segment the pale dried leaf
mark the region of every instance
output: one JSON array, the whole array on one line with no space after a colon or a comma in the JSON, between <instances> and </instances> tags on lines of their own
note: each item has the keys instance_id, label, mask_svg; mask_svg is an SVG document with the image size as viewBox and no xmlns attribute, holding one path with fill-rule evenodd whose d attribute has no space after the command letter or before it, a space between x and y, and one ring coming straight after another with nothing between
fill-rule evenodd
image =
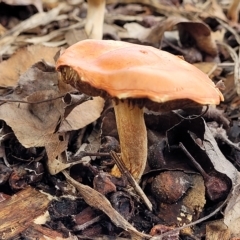
<instances>
[{"instance_id":1,"label":"pale dried leaf","mask_svg":"<svg viewBox=\"0 0 240 240\"><path fill-rule=\"evenodd\" d=\"M119 34L120 38L126 38L141 39L145 39L149 33L150 31L150 29L148 29L137 23L133 22L132 23L128 23L124 25L124 28L128 31L126 32L122 32Z\"/></svg>"},{"instance_id":2,"label":"pale dried leaf","mask_svg":"<svg viewBox=\"0 0 240 240\"><path fill-rule=\"evenodd\" d=\"M205 131L204 136L203 145L208 156L214 166L215 170L226 175L231 179L233 186L234 186L238 178L238 172L237 170L231 162L227 160L223 154L218 147L217 143L208 127L204 121L205 127Z\"/></svg>"},{"instance_id":3,"label":"pale dried leaf","mask_svg":"<svg viewBox=\"0 0 240 240\"><path fill-rule=\"evenodd\" d=\"M168 31L172 31L177 24L183 22L188 21L188 20L180 16L171 16L166 19L162 21L161 21L155 26L151 28L148 35L145 40L145 41L154 45L158 44L161 42L165 32Z\"/></svg>"},{"instance_id":4,"label":"pale dried leaf","mask_svg":"<svg viewBox=\"0 0 240 240\"><path fill-rule=\"evenodd\" d=\"M82 128L93 122L99 118L104 106L104 100L100 97L96 97L92 99L94 100L90 100L83 103L74 108L71 112L67 117L68 118L64 119L59 129L59 132L63 132L81 129Z\"/></svg>"},{"instance_id":5,"label":"pale dried leaf","mask_svg":"<svg viewBox=\"0 0 240 240\"><path fill-rule=\"evenodd\" d=\"M58 50L58 48L52 48L46 47L39 45L35 45L25 48L21 49L9 59L0 63L0 70L1 74L0 83L1 86L14 86L17 82L20 76L25 72L34 64L39 61L43 59L47 62L54 64L54 57L56 53Z\"/></svg>"}]
</instances>

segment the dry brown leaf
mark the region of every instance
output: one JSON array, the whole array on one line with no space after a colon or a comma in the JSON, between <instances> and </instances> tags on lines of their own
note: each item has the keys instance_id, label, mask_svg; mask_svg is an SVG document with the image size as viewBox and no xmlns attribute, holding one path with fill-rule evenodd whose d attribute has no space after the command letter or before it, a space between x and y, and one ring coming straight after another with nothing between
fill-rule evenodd
<instances>
[{"instance_id":1,"label":"dry brown leaf","mask_svg":"<svg viewBox=\"0 0 240 240\"><path fill-rule=\"evenodd\" d=\"M20 77L17 87L14 90L12 94L5 97L10 100L14 99L23 100L27 99L29 103L22 103L8 102L0 106L0 119L4 120L12 129L15 135L23 146L27 148L32 147L45 147L48 155L49 160L48 165L52 167L50 173L55 173L54 164L53 164L57 156L58 156L67 149L67 142L64 135L60 136L56 133L56 129L64 114L64 104L60 98L54 99L54 98L59 97L59 94L57 74L54 67L43 62L38 62ZM44 100L55 99L48 101Z\"/></svg>"},{"instance_id":2,"label":"dry brown leaf","mask_svg":"<svg viewBox=\"0 0 240 240\"><path fill-rule=\"evenodd\" d=\"M7 95L4 99L9 100L24 100L27 98L28 103L15 103L8 102L0 106L0 119L4 120L12 129L21 144L26 148L33 147L45 147L48 158L48 166L50 174L55 174L73 165L67 163L67 157L65 153L68 143L65 132L78 129L87 125L99 118L103 108L104 100L99 97L91 101L86 102L83 106L79 105L69 114L61 130L62 133L56 133L64 116L65 108L64 109L65 103L59 98L60 94L67 92L69 88L65 87L63 83L58 84L57 72L55 71L55 67L44 62L36 62L30 69L20 76L18 84L12 94Z\"/></svg>"},{"instance_id":3,"label":"dry brown leaf","mask_svg":"<svg viewBox=\"0 0 240 240\"><path fill-rule=\"evenodd\" d=\"M58 131L60 132L64 132L81 129L82 128L93 122L99 118L104 106L104 100L100 97L96 97L92 99L94 100L90 100L83 103L74 108L71 112L67 117L68 118L64 119Z\"/></svg>"},{"instance_id":4,"label":"dry brown leaf","mask_svg":"<svg viewBox=\"0 0 240 240\"><path fill-rule=\"evenodd\" d=\"M163 37L164 32L167 31L171 31L175 25L182 22L186 21L188 20L182 17L177 17L173 16L175 17L169 17L166 19L161 21L153 27L151 28L146 28L139 24L135 22L125 24L124 27L127 31L128 32L120 32L119 34L120 38L130 38L137 39L142 42L151 44L152 45L158 47Z\"/></svg>"},{"instance_id":5,"label":"dry brown leaf","mask_svg":"<svg viewBox=\"0 0 240 240\"><path fill-rule=\"evenodd\" d=\"M23 103L6 103L0 106L0 119L4 120L12 129L19 141L23 146L27 148L32 147L40 147L45 146L51 143L56 141L57 137L54 137L54 133L57 125L56 119L57 121L63 114L64 109L59 107L61 104L61 100L60 99L51 101L44 103L38 104L37 111L31 108L29 104ZM56 96L54 91L49 90L47 91L38 92L35 94L39 95L43 95L37 99L42 100L48 98L52 98ZM42 104L42 109L40 112L41 106Z\"/></svg>"},{"instance_id":6,"label":"dry brown leaf","mask_svg":"<svg viewBox=\"0 0 240 240\"><path fill-rule=\"evenodd\" d=\"M64 110L62 100L60 99L55 100L37 104L15 103L6 103L0 106L0 119L4 120L12 129L15 135L19 141L25 148L36 147L45 147L47 153L48 159L48 166L50 174L55 174L70 166L61 162L66 161L62 156L67 148L68 142L65 138L65 134L63 133L61 134L55 133L58 123L63 115ZM29 100L33 101L37 101L56 97L56 92L52 90L47 90L39 92L41 91L36 92L29 97Z\"/></svg>"},{"instance_id":7,"label":"dry brown leaf","mask_svg":"<svg viewBox=\"0 0 240 240\"><path fill-rule=\"evenodd\" d=\"M58 48L52 48L46 47L39 45L35 45L25 48L21 49L16 53L9 59L0 63L0 70L1 74L0 83L1 86L15 86L20 76L25 72L34 64L39 61L43 59L47 62L54 64L54 59L53 59L55 55L58 50Z\"/></svg>"},{"instance_id":8,"label":"dry brown leaf","mask_svg":"<svg viewBox=\"0 0 240 240\"><path fill-rule=\"evenodd\" d=\"M4 120L12 129L15 135L23 146L27 148L32 147L45 147L48 157L48 164L50 174L55 174L69 166L63 163L61 166L61 161L63 160L62 155L67 148L68 143L65 139L65 133L60 134L56 133L57 127L63 117L65 109L64 108L64 104L60 98L54 99L54 98L59 97L60 93L58 87L58 81L57 74L54 67L43 62L38 62L20 77L18 84L13 93L7 96L10 100L14 99L21 100L27 99L29 103L6 103L0 106L0 119ZM62 88L64 91L68 89ZM55 99L48 101L44 100Z\"/></svg>"},{"instance_id":9,"label":"dry brown leaf","mask_svg":"<svg viewBox=\"0 0 240 240\"><path fill-rule=\"evenodd\" d=\"M195 41L198 48L204 52L212 56L216 56L218 52L217 51L217 47L216 43L212 37L211 28L210 30L209 26L202 22L196 22L184 21L186 22L181 22L177 24L180 34L180 39L183 44L190 39L186 39L186 37L187 32Z\"/></svg>"},{"instance_id":10,"label":"dry brown leaf","mask_svg":"<svg viewBox=\"0 0 240 240\"><path fill-rule=\"evenodd\" d=\"M213 165L216 171L217 171L226 175L231 181L233 186L235 185L238 179L238 172L234 165L229 161L228 161L218 147L217 143L212 134L209 128L204 121L205 126L205 130L204 137L203 145L207 154Z\"/></svg>"},{"instance_id":11,"label":"dry brown leaf","mask_svg":"<svg viewBox=\"0 0 240 240\"><path fill-rule=\"evenodd\" d=\"M152 28L145 40L145 41L153 44L154 45L159 44L161 41L165 32L168 31L172 31L174 27L175 26L179 23L186 21L188 20L184 18L179 16L171 16L166 19L162 21L160 21L157 25Z\"/></svg>"}]
</instances>

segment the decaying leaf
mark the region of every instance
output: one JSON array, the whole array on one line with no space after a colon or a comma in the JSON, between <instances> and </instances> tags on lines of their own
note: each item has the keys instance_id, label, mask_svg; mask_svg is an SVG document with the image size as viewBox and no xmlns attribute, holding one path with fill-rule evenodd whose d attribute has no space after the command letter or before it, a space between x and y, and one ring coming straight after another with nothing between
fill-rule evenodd
<instances>
[{"instance_id":1,"label":"decaying leaf","mask_svg":"<svg viewBox=\"0 0 240 240\"><path fill-rule=\"evenodd\" d=\"M26 148L33 147L39 147L44 146L52 142L55 142L58 138L56 135L54 138L54 133L57 125L57 121L61 118L61 111L56 107L61 105L61 100L57 100L59 101L54 101L45 103L45 110L43 107L42 111L37 111L35 115L31 109L29 105L25 103L6 103L0 106L0 118L6 122L13 130L20 143ZM49 90L48 95L45 92L44 95L49 99L55 96L53 92ZM42 100L45 98L38 98ZM63 113L63 107L62 109L62 115Z\"/></svg>"},{"instance_id":2,"label":"decaying leaf","mask_svg":"<svg viewBox=\"0 0 240 240\"><path fill-rule=\"evenodd\" d=\"M204 121L205 128L205 132L204 136L203 145L205 149L206 153L214 166L215 169L220 172L227 175L231 180L234 187L237 182L238 178L238 172L237 170L230 161L227 160L218 147L216 140L215 140L205 122Z\"/></svg>"},{"instance_id":3,"label":"decaying leaf","mask_svg":"<svg viewBox=\"0 0 240 240\"><path fill-rule=\"evenodd\" d=\"M33 45L26 48L21 49L18 51L9 59L0 63L0 70L1 74L0 83L1 86L15 86L20 76L24 73L34 64L44 59L47 63L54 64L54 57L56 53L58 50L58 48L52 48L39 45Z\"/></svg>"},{"instance_id":4,"label":"decaying leaf","mask_svg":"<svg viewBox=\"0 0 240 240\"><path fill-rule=\"evenodd\" d=\"M180 39L183 44L191 42L188 38L187 40L187 34L189 34L195 41L198 48L203 51L212 56L216 56L217 54L217 47L216 43L212 37L211 34L211 30L208 25L207 25L202 22L186 21L184 22L178 23L178 27L180 32Z\"/></svg>"},{"instance_id":5,"label":"decaying leaf","mask_svg":"<svg viewBox=\"0 0 240 240\"><path fill-rule=\"evenodd\" d=\"M68 131L80 129L86 126L90 123L93 122L100 117L100 115L103 109L104 104L104 100L100 97L96 97L92 99L94 100L90 100L83 103L74 108L68 116L63 121L58 131L61 132L66 132ZM88 110L91 109L91 111Z\"/></svg>"}]
</instances>

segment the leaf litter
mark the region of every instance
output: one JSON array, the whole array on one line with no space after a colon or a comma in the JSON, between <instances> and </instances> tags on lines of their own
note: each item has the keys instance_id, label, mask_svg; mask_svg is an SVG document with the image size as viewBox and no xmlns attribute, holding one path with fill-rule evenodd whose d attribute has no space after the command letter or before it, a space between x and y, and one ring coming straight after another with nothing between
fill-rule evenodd
<instances>
[{"instance_id":1,"label":"leaf litter","mask_svg":"<svg viewBox=\"0 0 240 240\"><path fill-rule=\"evenodd\" d=\"M2 180L0 184L2 194L15 195L15 191L22 191L28 185L54 196L62 207L60 211L55 205L49 205L50 218L44 220L49 232L42 228L40 232L32 222L31 228L40 236L44 234L55 239L60 236L65 239L94 239L111 236L121 239L176 239L180 238L205 239L233 239L239 236L240 209L239 204L239 141L238 137L239 113L239 80L239 10L237 1L143 1L140 4L135 0L107 1L103 31L103 38L127 41L157 47L175 54L184 56L185 60L195 65L207 74L216 82L222 80L226 87L224 91L225 102L208 112L203 118L182 120L181 116L184 112L157 114L146 111L145 117L148 133L149 165L146 169L140 186L153 206L153 211L149 211L147 207L125 178L117 179L107 174L114 164L110 152L115 150L119 155L119 142L112 105L100 98L90 98L63 84L55 69L55 56L61 47L66 47L87 37L84 31L87 4L83 1L53 2L47 1L2 1L0 8L21 8L27 15L22 19L17 15L5 14L0 17L0 52L2 61L0 67L1 170L0 175ZM55 213L71 207L63 202L71 202L74 215L80 214L85 220L78 226L73 217L65 213L58 219ZM166 185L158 184L153 188L166 197L155 197L152 185L162 177L166 180ZM14 237L31 235L27 226L21 233L12 231ZM99 193L93 179L98 179L98 186L111 187L105 192ZM94 218L85 210L90 206L98 218ZM183 189L179 198L176 191L169 189L170 185L175 189ZM1 235L6 230L0 228ZM222 230L216 231L215 225ZM195 160L200 166L194 165Z\"/></svg>"}]
</instances>

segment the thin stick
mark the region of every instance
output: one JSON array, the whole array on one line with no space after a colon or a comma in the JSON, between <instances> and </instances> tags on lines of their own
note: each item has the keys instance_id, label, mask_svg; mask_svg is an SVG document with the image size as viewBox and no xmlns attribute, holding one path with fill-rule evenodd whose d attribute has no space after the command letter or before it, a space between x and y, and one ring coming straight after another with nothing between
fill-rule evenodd
<instances>
[{"instance_id":1,"label":"thin stick","mask_svg":"<svg viewBox=\"0 0 240 240\"><path fill-rule=\"evenodd\" d=\"M130 173L125 167L121 159L116 152L112 151L110 151L110 155L115 162L117 166L121 172L127 179L128 181L143 201L149 210L152 211L152 205L151 203L143 191L135 180Z\"/></svg>"},{"instance_id":2,"label":"thin stick","mask_svg":"<svg viewBox=\"0 0 240 240\"><path fill-rule=\"evenodd\" d=\"M202 175L204 179L209 179L209 175L207 174L206 173L201 166L188 151L185 147L181 141L179 144L179 146L186 155L189 158L196 168Z\"/></svg>"}]
</instances>

